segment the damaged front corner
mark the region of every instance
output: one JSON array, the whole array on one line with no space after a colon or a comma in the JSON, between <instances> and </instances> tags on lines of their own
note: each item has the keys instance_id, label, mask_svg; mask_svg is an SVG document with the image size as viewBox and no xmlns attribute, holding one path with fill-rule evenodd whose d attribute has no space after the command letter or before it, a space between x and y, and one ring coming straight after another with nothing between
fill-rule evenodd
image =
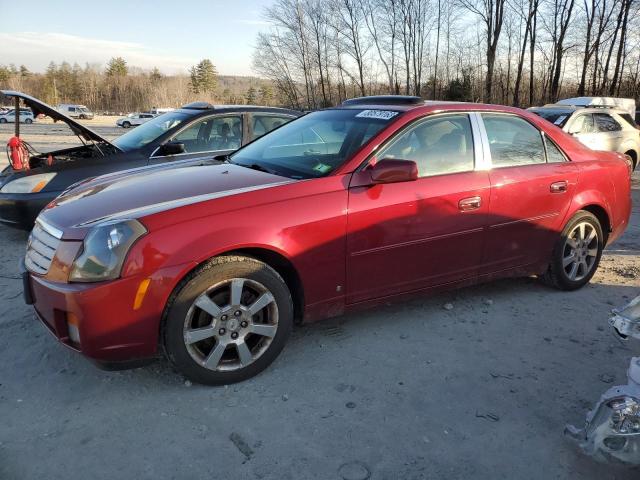
<instances>
[{"instance_id":1,"label":"damaged front corner","mask_svg":"<svg viewBox=\"0 0 640 480\"><path fill-rule=\"evenodd\" d=\"M579 429L573 426L567 426L565 432L577 441L584 452L599 461L604 462L620 463L628 465L640 465L640 357L633 357L627 373L628 381L626 385L612 387L601 397L595 408L588 413L584 429Z\"/></svg>"},{"instance_id":2,"label":"damaged front corner","mask_svg":"<svg viewBox=\"0 0 640 480\"><path fill-rule=\"evenodd\" d=\"M633 338L640 340L640 295L636 297L629 303L620 309L614 309L612 312L613 316L609 319L609 323L620 337L624 339Z\"/></svg>"}]
</instances>

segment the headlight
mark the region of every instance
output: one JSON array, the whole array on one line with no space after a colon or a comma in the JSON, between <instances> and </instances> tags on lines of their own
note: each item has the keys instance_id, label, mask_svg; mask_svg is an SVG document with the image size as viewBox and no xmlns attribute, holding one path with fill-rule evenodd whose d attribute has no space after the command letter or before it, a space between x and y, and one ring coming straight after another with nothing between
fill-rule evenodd
<instances>
[{"instance_id":1,"label":"headlight","mask_svg":"<svg viewBox=\"0 0 640 480\"><path fill-rule=\"evenodd\" d=\"M634 398L627 396L612 400L607 404L613 411L610 422L610 426L615 433L627 435L633 434L637 435L640 434L640 403Z\"/></svg>"},{"instance_id":2,"label":"headlight","mask_svg":"<svg viewBox=\"0 0 640 480\"><path fill-rule=\"evenodd\" d=\"M135 241L148 231L137 220L124 220L105 223L94 227L85 238L82 252L75 260L69 277L71 282L95 282L115 279L119 277L124 261L129 250Z\"/></svg>"},{"instance_id":3,"label":"headlight","mask_svg":"<svg viewBox=\"0 0 640 480\"><path fill-rule=\"evenodd\" d=\"M0 193L6 193L10 194L21 193L36 193L41 191L56 175L56 173L48 173L44 174L39 174L27 176L11 181L6 184L0 189Z\"/></svg>"}]
</instances>

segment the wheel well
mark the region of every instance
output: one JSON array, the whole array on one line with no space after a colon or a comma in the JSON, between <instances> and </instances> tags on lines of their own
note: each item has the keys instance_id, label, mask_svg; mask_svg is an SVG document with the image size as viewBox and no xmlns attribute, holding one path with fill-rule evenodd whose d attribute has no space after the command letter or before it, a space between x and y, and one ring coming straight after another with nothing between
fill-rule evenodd
<instances>
[{"instance_id":1,"label":"wheel well","mask_svg":"<svg viewBox=\"0 0 640 480\"><path fill-rule=\"evenodd\" d=\"M304 291L302 282L296 269L292 263L284 256L274 251L260 248L246 248L223 253L226 255L239 255L252 257L265 263L278 272L285 282L291 293L294 307L294 318L297 323L302 321L304 313Z\"/></svg>"},{"instance_id":2,"label":"wheel well","mask_svg":"<svg viewBox=\"0 0 640 480\"><path fill-rule=\"evenodd\" d=\"M604 208L598 205L589 205L582 207L582 209L591 213L597 218L601 225L605 236L604 242L606 246L606 241L611 230L611 226L608 214Z\"/></svg>"}]
</instances>

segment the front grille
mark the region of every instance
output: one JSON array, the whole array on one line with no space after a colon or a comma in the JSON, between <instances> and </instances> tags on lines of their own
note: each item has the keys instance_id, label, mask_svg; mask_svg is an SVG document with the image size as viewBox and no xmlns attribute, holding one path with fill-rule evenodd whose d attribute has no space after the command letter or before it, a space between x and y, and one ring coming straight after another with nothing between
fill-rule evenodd
<instances>
[{"instance_id":1,"label":"front grille","mask_svg":"<svg viewBox=\"0 0 640 480\"><path fill-rule=\"evenodd\" d=\"M29 237L27 245L27 250L25 258L25 264L28 270L34 273L42 275L48 273L50 267L61 239L61 233L54 228L49 226L40 220L37 220L35 225Z\"/></svg>"}]
</instances>

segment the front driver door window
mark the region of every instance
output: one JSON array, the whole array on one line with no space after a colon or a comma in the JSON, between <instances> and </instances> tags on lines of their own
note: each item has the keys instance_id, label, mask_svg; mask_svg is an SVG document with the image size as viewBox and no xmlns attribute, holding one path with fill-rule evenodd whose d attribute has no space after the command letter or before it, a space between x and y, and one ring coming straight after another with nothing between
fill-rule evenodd
<instances>
[{"instance_id":1,"label":"front driver door window","mask_svg":"<svg viewBox=\"0 0 640 480\"><path fill-rule=\"evenodd\" d=\"M412 160L417 163L420 177L417 181L352 187L349 191L347 279L348 303L354 303L457 281L474 278L481 260L484 232L487 216L490 186L487 170L474 170L475 154L474 132L468 113L427 116L398 134L375 154L375 160L388 159Z\"/></svg>"},{"instance_id":2,"label":"front driver door window","mask_svg":"<svg viewBox=\"0 0 640 480\"><path fill-rule=\"evenodd\" d=\"M213 152L221 150L237 150L242 143L242 117L239 115L228 115L224 116L208 117L200 120L194 123L173 137L172 141L184 143L185 153L196 153Z\"/></svg>"},{"instance_id":3,"label":"front driver door window","mask_svg":"<svg viewBox=\"0 0 640 480\"><path fill-rule=\"evenodd\" d=\"M240 115L227 115L223 116L206 117L195 122L174 136L170 141L183 143L185 148L185 154L196 154L220 151L232 151L237 149L241 146L242 140L242 119Z\"/></svg>"}]
</instances>

